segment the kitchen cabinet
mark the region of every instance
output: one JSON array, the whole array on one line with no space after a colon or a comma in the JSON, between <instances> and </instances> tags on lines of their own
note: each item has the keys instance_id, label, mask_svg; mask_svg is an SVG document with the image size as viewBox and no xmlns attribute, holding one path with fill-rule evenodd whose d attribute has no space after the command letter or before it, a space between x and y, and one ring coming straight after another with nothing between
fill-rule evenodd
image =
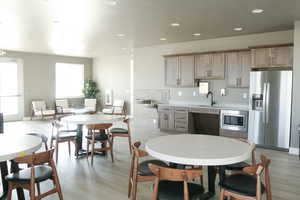
<instances>
[{"instance_id":1,"label":"kitchen cabinet","mask_svg":"<svg viewBox=\"0 0 300 200\"><path fill-rule=\"evenodd\" d=\"M224 79L225 73L225 54L223 53L212 53L208 54L202 54L196 55L195 73L195 77L196 79L213 80L220 80Z\"/></svg>"},{"instance_id":2,"label":"kitchen cabinet","mask_svg":"<svg viewBox=\"0 0 300 200\"><path fill-rule=\"evenodd\" d=\"M165 82L167 86L176 87L193 87L194 85L194 56L173 56L171 57L166 57L165 60Z\"/></svg>"},{"instance_id":3,"label":"kitchen cabinet","mask_svg":"<svg viewBox=\"0 0 300 200\"><path fill-rule=\"evenodd\" d=\"M174 112L175 124L175 130L179 132L188 132L188 108L186 108L176 107Z\"/></svg>"},{"instance_id":4,"label":"kitchen cabinet","mask_svg":"<svg viewBox=\"0 0 300 200\"><path fill-rule=\"evenodd\" d=\"M158 109L159 124L159 128L162 130L174 130L175 126L174 125L174 109L172 107L166 106L159 106Z\"/></svg>"},{"instance_id":5,"label":"kitchen cabinet","mask_svg":"<svg viewBox=\"0 0 300 200\"><path fill-rule=\"evenodd\" d=\"M178 75L179 77L179 81L178 86L183 87L193 87L194 85L194 63L195 57L193 56L180 56L179 59L179 67L178 65L179 71L178 69L179 73Z\"/></svg>"},{"instance_id":6,"label":"kitchen cabinet","mask_svg":"<svg viewBox=\"0 0 300 200\"><path fill-rule=\"evenodd\" d=\"M178 58L177 56L173 56L171 57L166 57L165 60L165 83L167 86L176 87L178 83Z\"/></svg>"},{"instance_id":7,"label":"kitchen cabinet","mask_svg":"<svg viewBox=\"0 0 300 200\"><path fill-rule=\"evenodd\" d=\"M272 46L274 47L259 48L255 48L251 50L252 56L252 68L262 68L283 67L292 67L293 65L293 46Z\"/></svg>"},{"instance_id":8,"label":"kitchen cabinet","mask_svg":"<svg viewBox=\"0 0 300 200\"><path fill-rule=\"evenodd\" d=\"M249 87L250 70L251 66L251 56L250 51L237 51L239 52L234 52L226 53L226 64L227 74L226 78L227 82L227 87L232 88L245 88Z\"/></svg>"}]
</instances>

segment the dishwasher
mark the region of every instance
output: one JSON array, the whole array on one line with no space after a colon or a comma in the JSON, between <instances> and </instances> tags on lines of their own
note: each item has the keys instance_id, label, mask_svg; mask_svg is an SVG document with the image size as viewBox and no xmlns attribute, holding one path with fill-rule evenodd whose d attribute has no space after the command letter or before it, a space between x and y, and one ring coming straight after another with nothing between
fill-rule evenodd
<instances>
[{"instance_id":1,"label":"dishwasher","mask_svg":"<svg viewBox=\"0 0 300 200\"><path fill-rule=\"evenodd\" d=\"M189 132L193 134L213 135L219 136L220 124L220 110L218 109L204 108L192 108L189 114L190 131Z\"/></svg>"}]
</instances>

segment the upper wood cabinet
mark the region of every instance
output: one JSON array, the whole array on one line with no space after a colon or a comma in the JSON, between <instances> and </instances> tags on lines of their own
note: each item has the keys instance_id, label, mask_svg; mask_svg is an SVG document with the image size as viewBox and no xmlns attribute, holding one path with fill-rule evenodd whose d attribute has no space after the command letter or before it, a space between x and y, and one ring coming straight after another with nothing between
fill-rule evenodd
<instances>
[{"instance_id":1,"label":"upper wood cabinet","mask_svg":"<svg viewBox=\"0 0 300 200\"><path fill-rule=\"evenodd\" d=\"M176 87L193 87L194 85L194 56L174 56L170 57L165 57L165 82L167 86Z\"/></svg>"},{"instance_id":2,"label":"upper wood cabinet","mask_svg":"<svg viewBox=\"0 0 300 200\"><path fill-rule=\"evenodd\" d=\"M195 78L198 79L204 79L209 80L213 79L217 80L220 79L224 79L225 71L225 58L224 53L212 53L210 54L202 54L196 55L195 74Z\"/></svg>"},{"instance_id":3,"label":"upper wood cabinet","mask_svg":"<svg viewBox=\"0 0 300 200\"><path fill-rule=\"evenodd\" d=\"M234 52L226 53L226 64L227 74L226 72L227 87L232 88L245 88L249 87L250 68L251 66L251 56L250 51L237 51L239 52Z\"/></svg>"},{"instance_id":4,"label":"upper wood cabinet","mask_svg":"<svg viewBox=\"0 0 300 200\"><path fill-rule=\"evenodd\" d=\"M252 56L252 68L261 68L282 67L292 67L293 65L293 46L272 46L274 47L259 48L255 48L251 50Z\"/></svg>"},{"instance_id":5,"label":"upper wood cabinet","mask_svg":"<svg viewBox=\"0 0 300 200\"><path fill-rule=\"evenodd\" d=\"M182 87L190 87L194 86L194 75L195 57L193 56L179 56L179 67L178 65L179 73L179 81L178 85Z\"/></svg>"},{"instance_id":6,"label":"upper wood cabinet","mask_svg":"<svg viewBox=\"0 0 300 200\"><path fill-rule=\"evenodd\" d=\"M174 87L177 86L178 82L178 57L176 56L172 57L166 57L165 60L165 84L168 86Z\"/></svg>"}]
</instances>

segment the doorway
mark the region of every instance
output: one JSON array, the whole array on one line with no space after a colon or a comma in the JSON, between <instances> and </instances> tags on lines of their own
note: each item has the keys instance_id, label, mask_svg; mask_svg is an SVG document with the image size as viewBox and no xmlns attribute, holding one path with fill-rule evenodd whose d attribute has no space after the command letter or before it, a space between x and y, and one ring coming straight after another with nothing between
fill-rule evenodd
<instances>
[{"instance_id":1,"label":"doorway","mask_svg":"<svg viewBox=\"0 0 300 200\"><path fill-rule=\"evenodd\" d=\"M23 65L21 61L16 59L0 58L0 113L3 113L4 117L4 121L14 121L21 120L23 116L24 111L23 110L24 106L23 93Z\"/></svg>"}]
</instances>

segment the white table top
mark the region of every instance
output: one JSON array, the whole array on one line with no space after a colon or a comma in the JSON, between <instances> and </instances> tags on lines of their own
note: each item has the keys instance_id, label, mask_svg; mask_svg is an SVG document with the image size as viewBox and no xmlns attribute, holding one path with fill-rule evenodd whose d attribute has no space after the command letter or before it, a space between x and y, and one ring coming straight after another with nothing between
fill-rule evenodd
<instances>
[{"instance_id":1,"label":"white table top","mask_svg":"<svg viewBox=\"0 0 300 200\"><path fill-rule=\"evenodd\" d=\"M171 135L158 137L150 140L146 143L146 151L152 156L158 159L179 164L188 165L194 165L213 166L226 165L241 162L246 160L251 157L251 152L254 147L254 144L249 145L236 139L222 137L220 136L214 136L194 134L181 134L179 135Z\"/></svg>"},{"instance_id":2,"label":"white table top","mask_svg":"<svg viewBox=\"0 0 300 200\"><path fill-rule=\"evenodd\" d=\"M13 159L30 154L31 154L41 148L42 142L41 138L35 136L27 135L11 135L1 134L0 137L0 161L12 160Z\"/></svg>"},{"instance_id":3,"label":"white table top","mask_svg":"<svg viewBox=\"0 0 300 200\"><path fill-rule=\"evenodd\" d=\"M118 115L114 115L96 114L90 115L86 114L88 115L79 115L67 116L62 118L61 121L64 122L72 124L83 125L89 125L103 123L112 123L124 119L124 116Z\"/></svg>"}]
</instances>

